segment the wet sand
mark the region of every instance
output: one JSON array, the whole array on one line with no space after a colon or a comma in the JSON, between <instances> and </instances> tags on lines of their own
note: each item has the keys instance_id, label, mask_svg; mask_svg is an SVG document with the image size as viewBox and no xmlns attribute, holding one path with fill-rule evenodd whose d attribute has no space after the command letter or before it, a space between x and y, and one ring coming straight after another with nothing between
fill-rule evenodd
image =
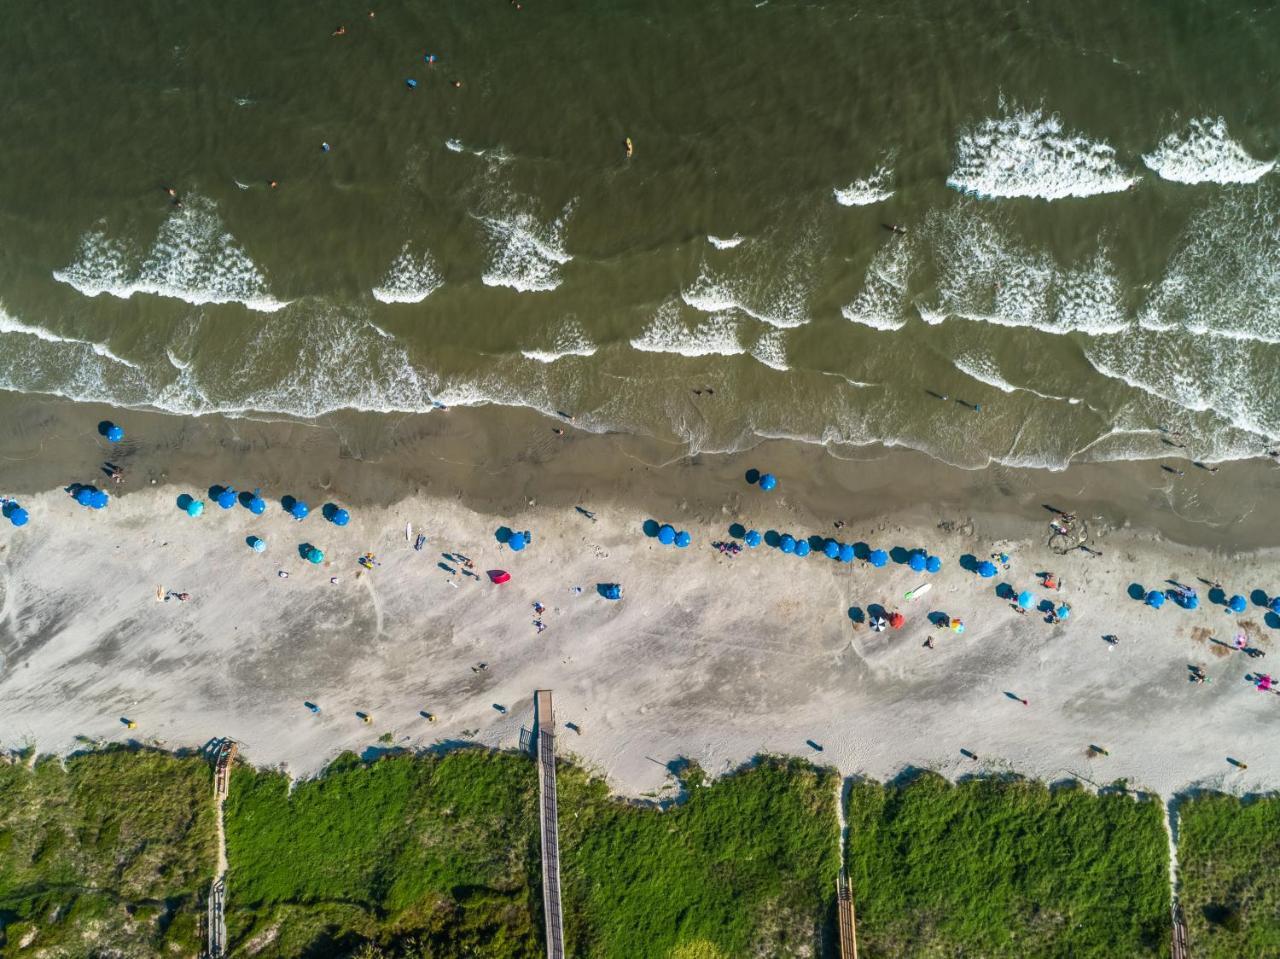
<instances>
[{"instance_id":1,"label":"wet sand","mask_svg":"<svg viewBox=\"0 0 1280 959\"><path fill-rule=\"evenodd\" d=\"M458 741L514 748L531 722L533 689L553 687L562 726L561 748L600 770L621 793L651 794L668 784L667 764L683 756L721 773L764 751L805 755L849 773L886 778L913 764L955 775L996 770L1104 784L1119 778L1166 795L1195 784L1244 793L1278 787L1280 696L1257 692L1245 677L1273 665L1227 649L1237 632L1268 653L1280 626L1251 595L1280 588L1275 505L1280 473L1269 462L1228 463L1216 475L1181 462L1182 478L1149 463L1079 465L1061 473L1005 469L960 471L905 450L832 450L773 440L745 454L683 456L680 449L634 436L588 434L525 411L469 408L417 417L347 414L311 423L171 417L6 396L5 493L23 501L32 523L3 533L3 606L0 610L0 727L4 744L67 752L85 739L196 746L217 735L240 740L247 760L310 775L343 749ZM732 525L935 552L946 562L937 576L758 549L730 559L710 548ZM176 508L179 493L200 495L216 482L263 491L271 507L263 517L210 505L198 520ZM95 471L107 458L124 466L127 478L109 508L96 514L75 505L62 486L108 480ZM1171 578L1200 588L1201 610L1150 609L1129 597L1130 587L1162 588ZM1048 505L1077 513L1098 556L1051 549ZM995 595L1001 583L1072 605L1068 622L1052 625ZM959 558L1009 552L1011 570L986 581L961 568ZM650 517L693 534L689 550L663 547L641 531ZM1201 578L1252 600L1239 617L1210 602ZM875 604L907 614L903 630L873 633L864 621ZM517 556L494 538L499 526L533 530L533 544ZM119 419L130 435L115 451L95 431L100 419ZM781 487L769 495L743 481L752 466L778 474ZM284 493L307 500L315 512L298 524L278 506ZM351 526L339 530L319 515L328 500L352 510ZM455 551L472 558L479 580L444 570ZM930 614L962 618L964 635L932 628ZM1034 575L1049 569L1065 580L1061 592L1045 592ZM324 548L326 563L313 567L298 555L303 542ZM622 583L622 602L601 599L596 584ZM429 538L421 553L405 537L406 522ZM157 588L190 592L190 601L157 601ZM545 603L545 632L535 632L533 602ZM355 562L368 549L382 564L365 572ZM1189 683L1188 665L1202 666L1211 683ZM495 587L483 575L509 569L513 581ZM926 580L932 591L908 603L903 594ZM261 556L245 545L249 534L269 540Z\"/></svg>"}]
</instances>

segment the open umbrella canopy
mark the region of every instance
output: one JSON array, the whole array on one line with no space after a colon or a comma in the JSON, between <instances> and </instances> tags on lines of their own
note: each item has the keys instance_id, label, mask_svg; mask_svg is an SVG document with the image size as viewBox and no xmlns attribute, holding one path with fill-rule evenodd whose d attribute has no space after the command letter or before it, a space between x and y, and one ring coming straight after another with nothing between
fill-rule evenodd
<instances>
[{"instance_id":1,"label":"open umbrella canopy","mask_svg":"<svg viewBox=\"0 0 1280 959\"><path fill-rule=\"evenodd\" d=\"M230 487L225 486L220 488L216 496L216 501L218 506L223 509L232 509L236 504L236 495L235 490Z\"/></svg>"},{"instance_id":2,"label":"open umbrella canopy","mask_svg":"<svg viewBox=\"0 0 1280 959\"><path fill-rule=\"evenodd\" d=\"M193 499L186 505L186 511L189 516L194 517L200 516L203 512L206 504L200 500Z\"/></svg>"},{"instance_id":3,"label":"open umbrella canopy","mask_svg":"<svg viewBox=\"0 0 1280 959\"><path fill-rule=\"evenodd\" d=\"M267 544L265 540L257 536L252 536L247 539L251 549L256 552L261 552L265 551Z\"/></svg>"},{"instance_id":4,"label":"open umbrella canopy","mask_svg":"<svg viewBox=\"0 0 1280 959\"><path fill-rule=\"evenodd\" d=\"M942 566L942 560L938 557L934 555L929 555L926 560L926 570L930 573L935 573L939 572Z\"/></svg>"},{"instance_id":5,"label":"open umbrella canopy","mask_svg":"<svg viewBox=\"0 0 1280 959\"><path fill-rule=\"evenodd\" d=\"M519 532L511 533L506 545L513 551L521 551L527 546L527 540L524 534Z\"/></svg>"},{"instance_id":6,"label":"open umbrella canopy","mask_svg":"<svg viewBox=\"0 0 1280 959\"><path fill-rule=\"evenodd\" d=\"M779 547L783 553L791 554L795 552L796 544L795 538L790 534L785 534L780 537Z\"/></svg>"},{"instance_id":7,"label":"open umbrella canopy","mask_svg":"<svg viewBox=\"0 0 1280 959\"><path fill-rule=\"evenodd\" d=\"M609 600L620 600L621 596L621 588L620 584L601 584L596 588L602 597Z\"/></svg>"},{"instance_id":8,"label":"open umbrella canopy","mask_svg":"<svg viewBox=\"0 0 1280 959\"><path fill-rule=\"evenodd\" d=\"M1273 613L1280 615L1280 597L1275 597L1270 600L1268 608Z\"/></svg>"},{"instance_id":9,"label":"open umbrella canopy","mask_svg":"<svg viewBox=\"0 0 1280 959\"><path fill-rule=\"evenodd\" d=\"M776 488L778 484L777 478L772 473L764 473L759 480L759 485L762 490L770 491Z\"/></svg>"},{"instance_id":10,"label":"open umbrella canopy","mask_svg":"<svg viewBox=\"0 0 1280 959\"><path fill-rule=\"evenodd\" d=\"M25 509L15 504L11 504L5 508L5 514L8 518L13 526L18 527L26 525L29 520L29 514Z\"/></svg>"},{"instance_id":11,"label":"open umbrella canopy","mask_svg":"<svg viewBox=\"0 0 1280 959\"><path fill-rule=\"evenodd\" d=\"M664 545L672 545L676 537L676 530L669 524L665 524L660 527L657 536L658 541Z\"/></svg>"},{"instance_id":12,"label":"open umbrella canopy","mask_svg":"<svg viewBox=\"0 0 1280 959\"><path fill-rule=\"evenodd\" d=\"M324 559L324 554L322 550L317 547L312 546L307 550L306 557L309 562L313 564L320 564Z\"/></svg>"},{"instance_id":13,"label":"open umbrella canopy","mask_svg":"<svg viewBox=\"0 0 1280 959\"><path fill-rule=\"evenodd\" d=\"M246 505L250 512L255 515L260 515L265 512L267 504L265 500L259 495L259 491L255 490L253 496L247 501Z\"/></svg>"},{"instance_id":14,"label":"open umbrella canopy","mask_svg":"<svg viewBox=\"0 0 1280 959\"><path fill-rule=\"evenodd\" d=\"M511 577L510 573L504 570L493 569L488 571L488 575L491 581L495 584L502 584L510 581Z\"/></svg>"},{"instance_id":15,"label":"open umbrella canopy","mask_svg":"<svg viewBox=\"0 0 1280 959\"><path fill-rule=\"evenodd\" d=\"M887 626L887 622L881 617L877 616L870 621L870 626L873 631L880 632L884 630Z\"/></svg>"},{"instance_id":16,"label":"open umbrella canopy","mask_svg":"<svg viewBox=\"0 0 1280 959\"><path fill-rule=\"evenodd\" d=\"M1199 604L1198 596L1194 592L1184 596L1182 603L1183 607L1188 610L1194 610L1198 608Z\"/></svg>"},{"instance_id":17,"label":"open umbrella canopy","mask_svg":"<svg viewBox=\"0 0 1280 959\"><path fill-rule=\"evenodd\" d=\"M1164 593L1155 589L1147 593L1145 600L1146 604L1154 608L1159 608L1164 604L1166 597Z\"/></svg>"},{"instance_id":18,"label":"open umbrella canopy","mask_svg":"<svg viewBox=\"0 0 1280 959\"><path fill-rule=\"evenodd\" d=\"M977 569L978 574L983 578L991 578L995 576L997 572L997 567L989 561L984 561L978 564Z\"/></svg>"},{"instance_id":19,"label":"open umbrella canopy","mask_svg":"<svg viewBox=\"0 0 1280 959\"><path fill-rule=\"evenodd\" d=\"M879 568L884 567L887 563L889 558L887 553L881 549L875 549L869 553L868 559L872 566Z\"/></svg>"},{"instance_id":20,"label":"open umbrella canopy","mask_svg":"<svg viewBox=\"0 0 1280 959\"><path fill-rule=\"evenodd\" d=\"M1018 594L1017 601L1018 605L1024 609L1029 609L1035 604L1035 596L1028 590L1024 590Z\"/></svg>"},{"instance_id":21,"label":"open umbrella canopy","mask_svg":"<svg viewBox=\"0 0 1280 959\"><path fill-rule=\"evenodd\" d=\"M339 507L333 511L331 521L335 526L344 527L350 523L350 514L347 509Z\"/></svg>"},{"instance_id":22,"label":"open umbrella canopy","mask_svg":"<svg viewBox=\"0 0 1280 959\"><path fill-rule=\"evenodd\" d=\"M925 553L917 550L911 552L908 558L908 565L911 570L917 572L922 572L926 569L927 558Z\"/></svg>"},{"instance_id":23,"label":"open umbrella canopy","mask_svg":"<svg viewBox=\"0 0 1280 959\"><path fill-rule=\"evenodd\" d=\"M843 563L852 563L855 557L855 550L852 544L840 544L839 551L839 561Z\"/></svg>"},{"instance_id":24,"label":"open umbrella canopy","mask_svg":"<svg viewBox=\"0 0 1280 959\"><path fill-rule=\"evenodd\" d=\"M901 612L895 611L889 615L889 622L892 629L901 629L905 623L905 617Z\"/></svg>"},{"instance_id":25,"label":"open umbrella canopy","mask_svg":"<svg viewBox=\"0 0 1280 959\"><path fill-rule=\"evenodd\" d=\"M1068 618L1070 614L1070 607L1064 604L1059 606L1056 611L1057 618L1060 620L1064 620Z\"/></svg>"},{"instance_id":26,"label":"open umbrella canopy","mask_svg":"<svg viewBox=\"0 0 1280 959\"><path fill-rule=\"evenodd\" d=\"M304 519L309 513L309 508L308 504L300 500L295 500L292 505L289 511L292 516L298 520Z\"/></svg>"},{"instance_id":27,"label":"open umbrella canopy","mask_svg":"<svg viewBox=\"0 0 1280 959\"><path fill-rule=\"evenodd\" d=\"M834 560L838 558L840 554L840 544L833 539L827 539L824 544L823 550L825 555L829 558ZM1280 604L1280 598L1275 601Z\"/></svg>"},{"instance_id":28,"label":"open umbrella canopy","mask_svg":"<svg viewBox=\"0 0 1280 959\"><path fill-rule=\"evenodd\" d=\"M1230 610L1235 613L1243 613L1247 607L1247 601L1242 595L1236 594L1229 599L1227 605Z\"/></svg>"},{"instance_id":29,"label":"open umbrella canopy","mask_svg":"<svg viewBox=\"0 0 1280 959\"><path fill-rule=\"evenodd\" d=\"M811 551L810 543L806 540L802 539L797 541L795 548L795 555L799 557L806 557Z\"/></svg>"},{"instance_id":30,"label":"open umbrella canopy","mask_svg":"<svg viewBox=\"0 0 1280 959\"><path fill-rule=\"evenodd\" d=\"M691 543L691 535L686 531L681 531L676 534L675 540L675 544L679 549L687 548Z\"/></svg>"},{"instance_id":31,"label":"open umbrella canopy","mask_svg":"<svg viewBox=\"0 0 1280 959\"><path fill-rule=\"evenodd\" d=\"M762 540L761 534L755 530L748 530L744 536L744 541L748 547L754 548L759 546Z\"/></svg>"},{"instance_id":32,"label":"open umbrella canopy","mask_svg":"<svg viewBox=\"0 0 1280 959\"><path fill-rule=\"evenodd\" d=\"M123 428L116 424L109 424L105 431L105 435L108 441L112 443L119 443L123 441L125 437L125 432Z\"/></svg>"}]
</instances>

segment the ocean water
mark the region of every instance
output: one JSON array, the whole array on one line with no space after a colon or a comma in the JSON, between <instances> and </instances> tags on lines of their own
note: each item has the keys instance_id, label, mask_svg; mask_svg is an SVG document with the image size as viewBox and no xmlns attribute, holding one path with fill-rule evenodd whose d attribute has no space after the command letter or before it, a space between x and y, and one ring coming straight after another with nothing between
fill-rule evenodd
<instances>
[{"instance_id":1,"label":"ocean water","mask_svg":"<svg viewBox=\"0 0 1280 959\"><path fill-rule=\"evenodd\" d=\"M572 413L583 429L632 431L724 451L776 436L847 447L879 442L912 447L966 468L994 463L1059 468L1071 461L1186 455L1213 460L1256 456L1280 438L1280 17L1275 5L1181 0L798 2L794 0L543 0L375 4L372 11L333 3L141 1L109 9L57 1L8 20L0 57L0 389L175 412L317 416L334 410L427 411L442 405L493 403ZM1181 432L1187 452L1168 446L1168 430Z\"/></svg>"}]
</instances>

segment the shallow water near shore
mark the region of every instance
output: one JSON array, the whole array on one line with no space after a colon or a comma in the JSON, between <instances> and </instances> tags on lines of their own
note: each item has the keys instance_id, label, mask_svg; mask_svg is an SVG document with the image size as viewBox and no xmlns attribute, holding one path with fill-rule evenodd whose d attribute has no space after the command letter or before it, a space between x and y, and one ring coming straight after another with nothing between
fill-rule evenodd
<instances>
[{"instance_id":1,"label":"shallow water near shore","mask_svg":"<svg viewBox=\"0 0 1280 959\"><path fill-rule=\"evenodd\" d=\"M1130 5L985 2L942 10L931 4L765 2L546 4L450 2L427 10L396 3L374 10L233 1L229 6L137 4L105 15L61 3L16 21L0 42L6 69L0 102L0 387L182 413L225 411L310 416L353 409L390 414L485 402L573 413L583 429L637 433L698 451L734 450L774 436L841 445L896 443L958 465L1062 466L1069 460L1256 457L1280 431L1275 372L1280 368L1280 195L1275 181L1277 12L1190 1Z\"/></svg>"}]
</instances>

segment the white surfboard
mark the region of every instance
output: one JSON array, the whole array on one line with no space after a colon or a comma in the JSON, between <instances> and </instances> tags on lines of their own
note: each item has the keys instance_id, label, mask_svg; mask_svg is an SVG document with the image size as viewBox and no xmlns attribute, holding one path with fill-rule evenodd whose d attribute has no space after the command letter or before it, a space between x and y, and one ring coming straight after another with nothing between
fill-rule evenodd
<instances>
[{"instance_id":1,"label":"white surfboard","mask_svg":"<svg viewBox=\"0 0 1280 959\"><path fill-rule=\"evenodd\" d=\"M904 594L904 600L909 601L913 600L927 593L931 589L932 583L926 582Z\"/></svg>"}]
</instances>

